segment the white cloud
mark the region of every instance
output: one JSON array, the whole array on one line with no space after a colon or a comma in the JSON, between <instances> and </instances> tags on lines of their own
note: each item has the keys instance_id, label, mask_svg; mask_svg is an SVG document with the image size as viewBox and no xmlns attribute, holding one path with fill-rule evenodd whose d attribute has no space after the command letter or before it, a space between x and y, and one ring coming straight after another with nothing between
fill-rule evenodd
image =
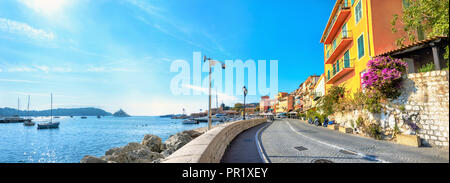
<instances>
[{"instance_id":1,"label":"white cloud","mask_svg":"<svg viewBox=\"0 0 450 183\"><path fill-rule=\"evenodd\" d=\"M15 21L4 18L0 18L0 31L7 32L15 34L24 35L30 38L40 40L52 40L56 37L52 32L48 32L44 30L35 28L25 23Z\"/></svg>"},{"instance_id":2,"label":"white cloud","mask_svg":"<svg viewBox=\"0 0 450 183\"><path fill-rule=\"evenodd\" d=\"M223 93L214 91L214 89L213 88L211 92L213 96L218 95L218 98L225 103L229 104L234 103L239 100L236 96L230 95ZM200 91L207 94L209 93L209 90L210 89L197 86L191 85L183 85L185 88L194 90L199 91Z\"/></svg>"},{"instance_id":3,"label":"white cloud","mask_svg":"<svg viewBox=\"0 0 450 183\"><path fill-rule=\"evenodd\" d=\"M36 69L28 67L16 67L8 69L8 72L33 72L37 71Z\"/></svg>"},{"instance_id":4,"label":"white cloud","mask_svg":"<svg viewBox=\"0 0 450 183\"><path fill-rule=\"evenodd\" d=\"M41 83L38 81L24 80L7 79L0 79L0 82L11 82L26 83Z\"/></svg>"},{"instance_id":5,"label":"white cloud","mask_svg":"<svg viewBox=\"0 0 450 183\"><path fill-rule=\"evenodd\" d=\"M54 15L63 11L65 7L66 7L73 1L65 0L18 0L18 1L34 11L38 13L50 16L50 15Z\"/></svg>"},{"instance_id":6,"label":"white cloud","mask_svg":"<svg viewBox=\"0 0 450 183\"><path fill-rule=\"evenodd\" d=\"M42 71L47 72L49 72L50 68L49 70L49 67L48 67L44 65L45 66L34 66L37 68Z\"/></svg>"},{"instance_id":7,"label":"white cloud","mask_svg":"<svg viewBox=\"0 0 450 183\"><path fill-rule=\"evenodd\" d=\"M72 70L73 69L69 68L56 67L52 69L53 71L58 72L72 72Z\"/></svg>"},{"instance_id":8,"label":"white cloud","mask_svg":"<svg viewBox=\"0 0 450 183\"><path fill-rule=\"evenodd\" d=\"M89 67L87 70L87 72L137 72L136 70L125 68L117 67L113 68L97 67Z\"/></svg>"}]
</instances>

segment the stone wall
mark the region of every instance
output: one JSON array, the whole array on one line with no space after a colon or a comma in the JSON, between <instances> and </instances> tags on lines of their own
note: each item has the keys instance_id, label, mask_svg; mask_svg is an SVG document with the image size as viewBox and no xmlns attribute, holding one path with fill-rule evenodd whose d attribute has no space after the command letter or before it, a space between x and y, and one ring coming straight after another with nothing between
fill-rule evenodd
<instances>
[{"instance_id":1,"label":"stone wall","mask_svg":"<svg viewBox=\"0 0 450 183\"><path fill-rule=\"evenodd\" d=\"M358 117L362 117L366 121L379 124L388 138L392 135L397 125L399 132L405 134L417 134L421 139L423 145L428 146L434 146L449 147L449 141L449 71L432 71L424 73L412 73L405 76L402 85L402 93L397 99L383 105L384 111L379 114L372 114L365 110L355 110L335 113L334 118L338 124L348 127L354 127ZM362 130L355 128L356 134Z\"/></svg>"},{"instance_id":2,"label":"stone wall","mask_svg":"<svg viewBox=\"0 0 450 183\"><path fill-rule=\"evenodd\" d=\"M245 130L258 125L262 123L266 122L266 119L250 119L252 120L238 121L219 125L188 143L178 150L162 161L162 163L219 163L227 147L236 136Z\"/></svg>"}]
</instances>

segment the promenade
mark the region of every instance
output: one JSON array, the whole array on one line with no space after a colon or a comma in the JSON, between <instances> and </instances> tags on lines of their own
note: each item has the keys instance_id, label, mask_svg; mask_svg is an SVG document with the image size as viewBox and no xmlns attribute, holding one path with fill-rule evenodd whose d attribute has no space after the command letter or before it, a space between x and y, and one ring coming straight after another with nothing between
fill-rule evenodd
<instances>
[{"instance_id":1,"label":"promenade","mask_svg":"<svg viewBox=\"0 0 450 183\"><path fill-rule=\"evenodd\" d=\"M449 163L449 154L447 150L437 148L425 147L416 148L397 144L392 142L376 140L369 138L348 134L341 133L336 131L321 127L317 127L295 119L283 119L281 120L276 120L267 127L261 130L260 139L256 134L265 124L258 125L242 133L233 140L223 157L222 162L240 163L263 162L261 154L265 154L268 162L275 163L310 163L319 160L327 160L336 163ZM258 140L262 146L262 152L257 147Z\"/></svg>"}]
</instances>

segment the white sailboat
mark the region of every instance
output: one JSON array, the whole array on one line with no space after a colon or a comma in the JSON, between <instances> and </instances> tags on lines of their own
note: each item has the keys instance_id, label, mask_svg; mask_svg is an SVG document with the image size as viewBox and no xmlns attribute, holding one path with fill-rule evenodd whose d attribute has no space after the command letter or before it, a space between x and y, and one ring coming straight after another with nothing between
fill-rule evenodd
<instances>
[{"instance_id":1,"label":"white sailboat","mask_svg":"<svg viewBox=\"0 0 450 183\"><path fill-rule=\"evenodd\" d=\"M50 122L46 123L44 123L38 124L38 129L46 129L59 128L59 122L53 122L52 110L52 106L53 100L52 93L51 96L51 111Z\"/></svg>"},{"instance_id":2,"label":"white sailboat","mask_svg":"<svg viewBox=\"0 0 450 183\"><path fill-rule=\"evenodd\" d=\"M33 126L35 125L34 121L33 123L31 118L27 118L29 119L26 119L26 121L24 121L23 125L28 126ZM27 110L27 114L29 117L29 110L30 100L30 96L28 96L28 101Z\"/></svg>"}]
</instances>

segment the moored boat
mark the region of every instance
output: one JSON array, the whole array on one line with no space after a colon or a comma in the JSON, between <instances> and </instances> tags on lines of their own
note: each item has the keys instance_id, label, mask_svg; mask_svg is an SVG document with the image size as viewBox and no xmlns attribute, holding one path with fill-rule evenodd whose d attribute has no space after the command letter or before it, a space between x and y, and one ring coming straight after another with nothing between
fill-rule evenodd
<instances>
[{"instance_id":1,"label":"moored boat","mask_svg":"<svg viewBox=\"0 0 450 183\"><path fill-rule=\"evenodd\" d=\"M37 125L37 129L50 129L59 128L59 124L61 123L57 122L53 122L52 110L52 106L53 100L52 93L51 96L51 107L50 122L46 123L41 123Z\"/></svg>"},{"instance_id":2,"label":"moored boat","mask_svg":"<svg viewBox=\"0 0 450 183\"><path fill-rule=\"evenodd\" d=\"M199 124L199 122L191 119L187 120L183 120L182 123L183 124Z\"/></svg>"}]
</instances>

